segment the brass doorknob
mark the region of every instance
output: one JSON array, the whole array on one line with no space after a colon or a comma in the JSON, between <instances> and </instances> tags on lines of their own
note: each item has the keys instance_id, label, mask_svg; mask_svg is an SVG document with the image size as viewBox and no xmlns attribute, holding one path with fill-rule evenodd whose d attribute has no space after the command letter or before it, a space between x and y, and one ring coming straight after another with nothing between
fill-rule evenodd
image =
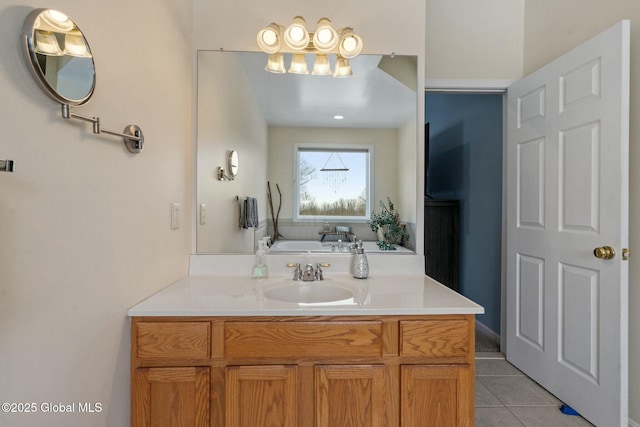
<instances>
[{"instance_id":1,"label":"brass doorknob","mask_svg":"<svg viewBox=\"0 0 640 427\"><path fill-rule=\"evenodd\" d=\"M597 258L607 260L614 258L615 254L615 251L613 247L609 246L603 246L594 249L594 254Z\"/></svg>"}]
</instances>

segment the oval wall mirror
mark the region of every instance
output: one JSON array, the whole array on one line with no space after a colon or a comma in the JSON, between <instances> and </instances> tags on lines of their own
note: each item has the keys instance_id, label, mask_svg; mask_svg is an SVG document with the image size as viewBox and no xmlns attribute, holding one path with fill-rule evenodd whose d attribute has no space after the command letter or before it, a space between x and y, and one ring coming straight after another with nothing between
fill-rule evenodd
<instances>
[{"instance_id":1,"label":"oval wall mirror","mask_svg":"<svg viewBox=\"0 0 640 427\"><path fill-rule=\"evenodd\" d=\"M51 97L60 103L72 105L81 105L87 102L93 94L96 81L94 60L86 38L77 25L64 13L51 9L34 9L25 20L23 31L28 65L40 87Z\"/></svg>"},{"instance_id":2,"label":"oval wall mirror","mask_svg":"<svg viewBox=\"0 0 640 427\"><path fill-rule=\"evenodd\" d=\"M229 175L233 178L237 177L239 164L239 159L237 151L233 150L228 153L228 164L227 166Z\"/></svg>"}]
</instances>

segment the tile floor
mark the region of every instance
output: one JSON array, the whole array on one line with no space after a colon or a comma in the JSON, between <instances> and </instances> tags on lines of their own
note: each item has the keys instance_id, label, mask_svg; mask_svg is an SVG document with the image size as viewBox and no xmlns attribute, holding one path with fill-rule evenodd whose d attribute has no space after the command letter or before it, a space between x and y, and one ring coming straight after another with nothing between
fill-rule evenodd
<instances>
[{"instance_id":1,"label":"tile floor","mask_svg":"<svg viewBox=\"0 0 640 427\"><path fill-rule=\"evenodd\" d=\"M572 427L593 426L580 416L571 416L562 414L559 409L562 403L551 394L504 359L504 354L496 352L476 352L476 359L475 422L476 427Z\"/></svg>"}]
</instances>

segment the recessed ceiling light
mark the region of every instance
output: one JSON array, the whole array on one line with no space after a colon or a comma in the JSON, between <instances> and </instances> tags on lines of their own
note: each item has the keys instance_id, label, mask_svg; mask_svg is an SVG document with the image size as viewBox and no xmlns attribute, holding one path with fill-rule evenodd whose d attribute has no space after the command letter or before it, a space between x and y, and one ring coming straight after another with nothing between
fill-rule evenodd
<instances>
[{"instance_id":1,"label":"recessed ceiling light","mask_svg":"<svg viewBox=\"0 0 640 427\"><path fill-rule=\"evenodd\" d=\"M341 120L344 119L344 116L340 115L335 115L333 118L337 120Z\"/></svg>"}]
</instances>

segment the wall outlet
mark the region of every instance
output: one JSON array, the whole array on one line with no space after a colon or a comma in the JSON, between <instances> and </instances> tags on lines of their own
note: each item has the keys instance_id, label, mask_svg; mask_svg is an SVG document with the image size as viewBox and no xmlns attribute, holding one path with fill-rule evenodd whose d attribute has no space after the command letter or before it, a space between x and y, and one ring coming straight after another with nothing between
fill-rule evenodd
<instances>
[{"instance_id":1,"label":"wall outlet","mask_svg":"<svg viewBox=\"0 0 640 427\"><path fill-rule=\"evenodd\" d=\"M172 230L176 230L180 228L180 204L178 203L171 203L171 228Z\"/></svg>"}]
</instances>

